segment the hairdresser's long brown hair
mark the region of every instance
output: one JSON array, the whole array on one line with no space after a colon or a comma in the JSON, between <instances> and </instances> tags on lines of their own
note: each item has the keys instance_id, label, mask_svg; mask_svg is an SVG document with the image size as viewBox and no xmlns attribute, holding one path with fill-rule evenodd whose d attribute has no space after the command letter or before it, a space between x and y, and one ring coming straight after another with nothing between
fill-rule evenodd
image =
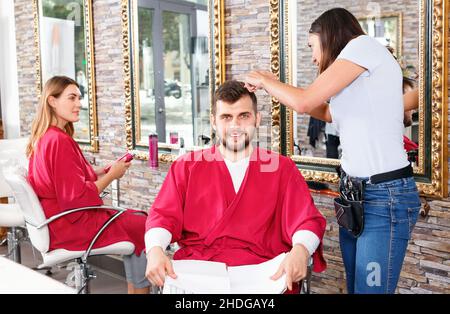
<instances>
[{"instance_id":1,"label":"hairdresser's long brown hair","mask_svg":"<svg viewBox=\"0 0 450 314\"><path fill-rule=\"evenodd\" d=\"M361 35L366 35L355 16L345 9L341 8L333 8L320 15L311 25L309 33L318 35L320 39L322 51L322 60L320 60L319 73L323 72L335 61L337 57L350 40Z\"/></svg>"},{"instance_id":2,"label":"hairdresser's long brown hair","mask_svg":"<svg viewBox=\"0 0 450 314\"><path fill-rule=\"evenodd\" d=\"M70 85L74 85L80 88L77 82L70 78L65 76L55 76L47 81L43 89L41 97L39 101L36 117L33 121L31 129L31 133L26 150L26 156L29 158L35 149L37 143L51 125L52 122L56 121L56 117L53 109L49 104L48 99L51 95L58 99L65 89ZM65 126L65 130L68 135L72 137L74 133L74 127L72 122L68 122Z\"/></svg>"}]
</instances>

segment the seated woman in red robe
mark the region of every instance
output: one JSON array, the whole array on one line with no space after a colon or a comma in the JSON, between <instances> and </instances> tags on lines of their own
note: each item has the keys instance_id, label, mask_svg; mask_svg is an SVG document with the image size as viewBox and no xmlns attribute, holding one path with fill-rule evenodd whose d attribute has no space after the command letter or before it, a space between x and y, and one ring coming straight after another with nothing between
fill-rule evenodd
<instances>
[{"instance_id":1,"label":"seated woman in red robe","mask_svg":"<svg viewBox=\"0 0 450 314\"><path fill-rule=\"evenodd\" d=\"M81 94L77 82L67 77L61 76L55 76L47 81L44 87L36 116L33 122L30 138L26 153L29 160L29 168L28 179L39 199L47 218L73 208L104 205L99 195L113 180L123 177L131 162L119 161L115 162L106 174L103 169L95 171L86 160L79 147L73 138L74 130L73 123L79 120ZM145 277L146 258L144 252L144 237L146 216L135 211L129 210L114 220L100 236L93 248L103 247L121 241L129 241L135 245L134 255L124 256L125 270L127 275L128 293L148 293L150 284ZM87 249L91 241L100 228L115 212L111 210L98 209L82 211L66 215L54 221L49 224L50 244L50 250L61 249L80 251Z\"/></svg>"}]
</instances>

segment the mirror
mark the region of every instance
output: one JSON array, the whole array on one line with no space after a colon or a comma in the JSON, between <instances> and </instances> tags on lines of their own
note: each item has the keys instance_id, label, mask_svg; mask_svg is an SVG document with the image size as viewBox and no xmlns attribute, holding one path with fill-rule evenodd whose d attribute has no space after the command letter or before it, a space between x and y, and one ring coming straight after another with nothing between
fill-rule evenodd
<instances>
[{"instance_id":1,"label":"mirror","mask_svg":"<svg viewBox=\"0 0 450 314\"><path fill-rule=\"evenodd\" d=\"M148 159L149 134L158 134L159 150L169 161L175 158L179 148L193 149L211 144L210 105L215 87L223 81L222 69L224 65L222 61L223 55L222 47L223 37L221 22L223 18L223 5L220 1L198 0L185 1L181 0L138 0L136 1L127 1L127 16L122 20L129 23L129 32L125 32L128 55L124 57L125 64L129 64L130 70L126 74L129 78L126 88L130 92L128 96L129 106L126 111L127 117L127 141L128 149L136 149L141 152L137 158Z\"/></svg>"},{"instance_id":2,"label":"mirror","mask_svg":"<svg viewBox=\"0 0 450 314\"><path fill-rule=\"evenodd\" d=\"M375 38L389 49L399 63L404 77L404 92L416 86L419 90L419 107L417 111L405 114L404 144L409 157L413 164L416 181L422 194L432 196L447 196L447 175L446 142L447 100L446 82L447 56L447 28L446 3L439 1L411 0L368 1L364 0L354 1L342 0L331 2L313 2L301 0L275 1L271 8L272 60L272 71L284 81L297 86L306 87L317 77L318 69L312 63L311 49L307 46L309 26L323 12L334 7L344 7L354 14L367 34ZM273 145L278 146L282 153L289 155L296 163L307 180L315 180L329 182L337 182L338 178L335 169L339 164L341 153L338 129L331 123L326 123L289 110L274 99L272 121L273 130L281 130L272 134Z\"/></svg>"},{"instance_id":3,"label":"mirror","mask_svg":"<svg viewBox=\"0 0 450 314\"><path fill-rule=\"evenodd\" d=\"M37 54L37 83L38 95L40 95L42 87L49 78L56 75L64 75L76 80L79 84L82 97L79 123L74 123L75 131L74 137L85 151L98 152L98 142L97 119L95 97L95 87L92 19L92 0L33 0L33 6L35 18L35 39Z\"/></svg>"},{"instance_id":4,"label":"mirror","mask_svg":"<svg viewBox=\"0 0 450 314\"><path fill-rule=\"evenodd\" d=\"M295 1L289 2L289 11L298 16L304 17L294 25L289 25L289 31L290 49L289 54L292 61L292 82L296 82L297 86L309 86L317 76L317 67L311 63L311 50L307 45L309 27L313 20L323 12L333 7L339 6L346 7L357 17L363 29L368 35L373 37L392 51L402 67L406 82L411 85L405 85L405 89L411 89L417 85L418 53L419 47L417 33L412 31L405 32L403 38L403 24L406 29L418 31L419 5L417 1L407 1L399 2L393 1L373 2L360 1L357 6L353 0L352 6L348 6L348 1L341 1L333 4L321 5L313 4L303 1ZM341 151L339 133L334 123L328 123L312 118L308 115L293 113L292 121L293 135L292 143L293 147L292 155L337 159L341 158ZM405 135L414 136L415 144L418 144L418 127L413 128L415 133L411 135L411 117L412 113L408 113L408 126L405 130ZM409 14L405 14L404 24L402 11L398 11L389 13L389 10L402 10L407 5ZM405 52L403 55L403 42L405 46ZM419 125L416 118L415 126Z\"/></svg>"}]
</instances>

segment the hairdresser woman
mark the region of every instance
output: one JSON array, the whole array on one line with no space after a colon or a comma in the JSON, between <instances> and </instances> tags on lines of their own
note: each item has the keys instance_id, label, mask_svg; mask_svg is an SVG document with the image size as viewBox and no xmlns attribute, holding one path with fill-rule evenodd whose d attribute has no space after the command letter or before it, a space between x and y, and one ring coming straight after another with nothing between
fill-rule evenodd
<instances>
[{"instance_id":1,"label":"hairdresser woman","mask_svg":"<svg viewBox=\"0 0 450 314\"><path fill-rule=\"evenodd\" d=\"M366 183L364 205L364 227L362 233L357 237L340 226L340 245L346 272L348 293L394 293L397 285L408 242L419 212L420 202L412 170L403 147L403 120L404 112L402 90L402 72L397 62L385 47L364 33L356 18L345 9L336 8L325 12L313 22L309 31L308 45L312 50L312 62L319 67L319 76L308 88L300 88L281 83L269 72L256 71L248 73L246 77L247 88L251 90L264 89L283 104L299 113L306 113L323 121L335 123L340 134L342 149L341 167L343 172L341 176L341 186L344 179L350 180L356 185L362 181Z\"/></svg>"}]
</instances>

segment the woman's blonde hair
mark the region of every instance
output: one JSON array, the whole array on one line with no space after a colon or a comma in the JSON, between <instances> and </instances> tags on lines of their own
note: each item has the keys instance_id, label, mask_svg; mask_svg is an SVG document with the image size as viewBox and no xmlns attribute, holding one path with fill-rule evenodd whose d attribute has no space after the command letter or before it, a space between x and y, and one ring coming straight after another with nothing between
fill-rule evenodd
<instances>
[{"instance_id":1,"label":"woman's blonde hair","mask_svg":"<svg viewBox=\"0 0 450 314\"><path fill-rule=\"evenodd\" d=\"M29 159L36 147L37 143L51 125L52 122L56 120L55 112L48 102L48 98L51 96L58 98L69 85L74 85L79 87L78 83L74 80L65 76L54 76L47 81L43 89L39 102L36 116L32 123L31 133L26 150L26 154ZM74 127L72 122L68 122L65 126L65 130L68 135L72 137L74 133Z\"/></svg>"}]
</instances>

